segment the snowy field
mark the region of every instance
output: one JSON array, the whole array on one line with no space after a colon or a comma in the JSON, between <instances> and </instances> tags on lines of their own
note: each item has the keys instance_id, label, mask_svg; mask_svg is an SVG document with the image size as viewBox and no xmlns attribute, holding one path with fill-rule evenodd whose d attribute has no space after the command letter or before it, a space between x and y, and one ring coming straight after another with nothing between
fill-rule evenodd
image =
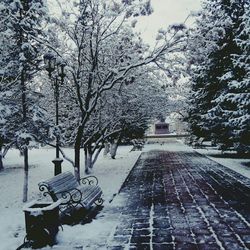
<instances>
[{"instance_id":1,"label":"snowy field","mask_svg":"<svg viewBox=\"0 0 250 250\"><path fill-rule=\"evenodd\" d=\"M17 150L11 150L7 155L4 161L5 166L5 170L0 173L0 232L0 250L11 250L15 249L22 244L25 233L24 215L22 211L23 204L21 199L22 195L23 175L22 159ZM93 174L97 176L100 182L100 185L103 191L105 200L104 207L115 206L124 206L120 196L115 196L113 203L108 202L116 195L125 179L136 162L141 152L137 151L130 152L131 148L130 146L119 147L117 156L115 160L110 159L110 157L106 157L100 156L94 168ZM112 228L117 222L118 218L110 218L107 222L100 212L97 219L86 225L64 226L64 231L58 232L58 246L72 245L76 246L101 236L102 228ZM52 176L53 176L53 165L51 162L55 154L55 150L50 148L30 150L29 194L29 201L40 197L37 183ZM250 161L245 159L225 159L216 157L219 152L203 149L197 152L207 155L212 159L250 178L250 170L244 164ZM149 144L144 147L143 151L157 150L180 151L193 151L193 149L181 143L176 143L175 139L168 139L167 143L157 144ZM63 163L63 171L71 170L73 172L72 165L65 160ZM65 149L66 154L73 159L73 149ZM53 249L57 249L56 245Z\"/></svg>"},{"instance_id":2,"label":"snowy field","mask_svg":"<svg viewBox=\"0 0 250 250\"><path fill-rule=\"evenodd\" d=\"M218 162L218 163L227 167L237 172L246 177L250 178L250 159L239 158L235 157L233 153L231 152L221 154L221 150L211 149L207 148L209 149L204 148L206 149L194 149L199 153L205 155L214 161Z\"/></svg>"},{"instance_id":3,"label":"snowy field","mask_svg":"<svg viewBox=\"0 0 250 250\"><path fill-rule=\"evenodd\" d=\"M23 178L23 168L22 164L23 159L17 150L10 150L4 159L5 170L0 173L0 229L0 250L13 250L22 244L25 234L25 227L22 198ZM98 177L100 185L104 194L105 204L108 203L119 190L131 169L137 160L141 152L137 151L130 152L131 146L118 147L118 152L115 160L106 157L100 156L94 168L93 174ZM29 155L30 159L29 184L29 201L40 197L37 183L44 179L50 178L53 174L54 170L51 160L54 159L55 153L55 149L47 148L42 149L35 149L31 150ZM62 170L65 171L69 170L73 172L73 168L70 163L64 160ZM73 158L73 149L65 149L66 156Z\"/></svg>"}]
</instances>

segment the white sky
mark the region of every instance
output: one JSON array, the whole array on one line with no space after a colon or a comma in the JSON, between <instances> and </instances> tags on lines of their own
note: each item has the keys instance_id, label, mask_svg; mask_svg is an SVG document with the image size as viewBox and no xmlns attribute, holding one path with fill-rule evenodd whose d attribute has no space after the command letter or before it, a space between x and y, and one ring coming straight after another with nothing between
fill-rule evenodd
<instances>
[{"instance_id":1,"label":"white sky","mask_svg":"<svg viewBox=\"0 0 250 250\"><path fill-rule=\"evenodd\" d=\"M200 9L201 4L201 0L151 0L151 3L154 10L153 14L149 16L145 17L140 17L140 18L137 24L137 30L141 32L141 35L145 42L152 44L156 36L157 32L160 28L165 28L169 25L173 23L180 23L184 21L191 11L196 11ZM189 23L192 21L190 19Z\"/></svg>"},{"instance_id":2,"label":"white sky","mask_svg":"<svg viewBox=\"0 0 250 250\"><path fill-rule=\"evenodd\" d=\"M149 45L154 45L155 38L157 33L160 28L167 28L169 24L178 23L182 23L187 17L191 11L196 11L200 9L201 3L202 0L151 0L151 4L153 8L153 13L149 16L143 17L139 17L136 26L136 30L140 32L142 37L145 42L151 44ZM48 0L50 8L54 13L58 12L57 1L55 0ZM73 1L71 0L63 0L65 1L60 0L59 2L64 3L68 1ZM194 22L191 18L187 24Z\"/></svg>"}]
</instances>

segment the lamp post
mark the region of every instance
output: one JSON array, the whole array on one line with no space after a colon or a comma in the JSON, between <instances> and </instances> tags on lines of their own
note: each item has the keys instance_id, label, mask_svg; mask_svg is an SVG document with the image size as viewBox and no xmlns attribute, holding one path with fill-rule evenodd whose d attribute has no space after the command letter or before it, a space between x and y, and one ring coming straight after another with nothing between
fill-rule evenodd
<instances>
[{"instance_id":1,"label":"lamp post","mask_svg":"<svg viewBox=\"0 0 250 250\"><path fill-rule=\"evenodd\" d=\"M44 59L45 67L49 74L49 78L51 78L52 74L52 73L55 69L56 65L56 59L55 55L51 52L49 52L44 55Z\"/></svg>"},{"instance_id":2,"label":"lamp post","mask_svg":"<svg viewBox=\"0 0 250 250\"><path fill-rule=\"evenodd\" d=\"M56 66L56 58L54 54L50 52L48 52L48 53L44 55L44 59L45 67L48 72L50 79L52 78L52 72L55 70ZM59 144L59 136L60 135L56 134L56 158L52 161L54 164L54 175L57 175L61 173L61 165L63 161L60 157ZM59 107L58 103L59 99L59 83L57 75L54 80L54 92L55 96L56 112L56 127L58 127L59 123ZM58 63L57 66L58 74L61 78L61 82L62 84L65 76L64 71L65 64L63 63Z\"/></svg>"}]
</instances>

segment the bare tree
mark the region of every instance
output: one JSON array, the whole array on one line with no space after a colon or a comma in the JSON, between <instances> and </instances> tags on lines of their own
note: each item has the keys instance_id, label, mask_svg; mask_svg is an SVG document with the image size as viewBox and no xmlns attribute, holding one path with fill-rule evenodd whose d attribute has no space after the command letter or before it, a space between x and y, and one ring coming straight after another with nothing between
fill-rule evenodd
<instances>
[{"instance_id":1,"label":"bare tree","mask_svg":"<svg viewBox=\"0 0 250 250\"><path fill-rule=\"evenodd\" d=\"M98 107L99 100L103 99L104 93L119 85L123 84L127 82L132 82L136 75L136 69L157 61L167 53L173 53L182 49L184 40L182 36L179 36L180 29L173 27L158 41L154 49L150 50L143 43L139 36L136 34L131 26L131 18L138 15L150 13L149 8L148 1L124 1L120 3L97 0L89 0L87 1L80 1L77 11L74 7L69 11L63 11L64 15L56 25L60 24L61 40L63 40L63 51L57 50L57 53L67 61L68 69L70 73L69 79L71 88L70 93L74 108L75 130L70 134L74 141L75 161L75 174L78 179L80 175L80 150L88 138L84 137L86 126L92 115Z\"/></svg>"}]
</instances>

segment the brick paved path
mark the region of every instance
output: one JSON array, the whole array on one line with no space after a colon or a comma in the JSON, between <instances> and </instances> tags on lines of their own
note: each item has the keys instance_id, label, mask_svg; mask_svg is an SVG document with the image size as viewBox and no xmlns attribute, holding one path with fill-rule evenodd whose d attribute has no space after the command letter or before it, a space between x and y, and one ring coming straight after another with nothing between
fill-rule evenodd
<instances>
[{"instance_id":1,"label":"brick paved path","mask_svg":"<svg viewBox=\"0 0 250 250\"><path fill-rule=\"evenodd\" d=\"M196 153L188 152L168 152L152 151L148 153L144 153L124 184L119 195L125 199L125 206L116 211L115 207L109 216L119 216L119 223L108 238L108 249L160 249L164 250L173 249L206 249L210 250L219 249L250 249L250 180Z\"/></svg>"}]
</instances>

